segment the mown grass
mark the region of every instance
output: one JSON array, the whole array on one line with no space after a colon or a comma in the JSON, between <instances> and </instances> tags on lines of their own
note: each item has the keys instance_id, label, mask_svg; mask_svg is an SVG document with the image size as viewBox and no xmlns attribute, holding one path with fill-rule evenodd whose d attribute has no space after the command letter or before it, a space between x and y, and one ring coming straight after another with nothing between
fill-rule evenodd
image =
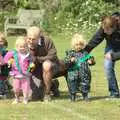
<instances>
[{"instance_id":1,"label":"mown grass","mask_svg":"<svg viewBox=\"0 0 120 120\"><path fill-rule=\"evenodd\" d=\"M92 67L91 66L92 76L91 90L90 97L91 97L89 102L86 102L82 101L80 97L78 97L78 101L74 103L72 103L69 101L66 83L64 78L63 77L59 78L60 85L61 97L53 100L52 102L46 103L38 101L34 102L34 101L29 103L28 105L25 105L21 103L17 105L13 105L11 104L12 100L0 100L0 109L1 107L0 114L0 120L119 120L120 118L120 113L119 115L120 109L120 100L118 99L106 100L107 96L109 95L107 85L107 81L105 77L103 65L103 54L104 44L106 43L103 43L95 49L91 54L95 55L96 61L96 65ZM65 54L64 51L69 48L70 36L68 37L64 37L64 35L58 34L60 35L55 35L50 37L54 40L57 50L58 50L58 57L63 58ZM9 49L13 48L15 38L8 37L9 45ZM119 69L119 62L118 60L116 67L118 81L120 87L119 74L120 70Z\"/></svg>"}]
</instances>

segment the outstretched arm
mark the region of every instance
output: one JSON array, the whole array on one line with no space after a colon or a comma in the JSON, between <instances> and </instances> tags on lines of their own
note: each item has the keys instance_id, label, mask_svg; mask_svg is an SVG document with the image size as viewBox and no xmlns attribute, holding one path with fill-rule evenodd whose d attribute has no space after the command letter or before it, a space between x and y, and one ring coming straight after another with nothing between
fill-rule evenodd
<instances>
[{"instance_id":1,"label":"outstretched arm","mask_svg":"<svg viewBox=\"0 0 120 120\"><path fill-rule=\"evenodd\" d=\"M92 38L88 43L84 50L88 52L88 53L91 52L92 48L93 49L103 41L105 36L104 32L102 28L100 28L95 34Z\"/></svg>"}]
</instances>

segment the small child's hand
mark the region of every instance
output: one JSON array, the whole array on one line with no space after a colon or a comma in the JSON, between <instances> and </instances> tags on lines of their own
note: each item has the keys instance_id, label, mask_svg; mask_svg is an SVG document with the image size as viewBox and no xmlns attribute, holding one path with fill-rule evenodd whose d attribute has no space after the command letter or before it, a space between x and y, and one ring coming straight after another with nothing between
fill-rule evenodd
<instances>
[{"instance_id":1,"label":"small child's hand","mask_svg":"<svg viewBox=\"0 0 120 120\"><path fill-rule=\"evenodd\" d=\"M35 64L33 63L31 63L30 66L30 71L33 72L35 68Z\"/></svg>"},{"instance_id":2,"label":"small child's hand","mask_svg":"<svg viewBox=\"0 0 120 120\"><path fill-rule=\"evenodd\" d=\"M9 65L12 65L14 61L14 59L12 57L8 62Z\"/></svg>"},{"instance_id":3,"label":"small child's hand","mask_svg":"<svg viewBox=\"0 0 120 120\"><path fill-rule=\"evenodd\" d=\"M12 64L13 64L14 60L12 57L8 62L8 68L11 68Z\"/></svg>"},{"instance_id":4,"label":"small child's hand","mask_svg":"<svg viewBox=\"0 0 120 120\"><path fill-rule=\"evenodd\" d=\"M76 61L76 58L75 57L71 57L71 60L69 61L74 62Z\"/></svg>"},{"instance_id":5,"label":"small child's hand","mask_svg":"<svg viewBox=\"0 0 120 120\"><path fill-rule=\"evenodd\" d=\"M90 59L87 61L90 66L92 63L91 59Z\"/></svg>"},{"instance_id":6,"label":"small child's hand","mask_svg":"<svg viewBox=\"0 0 120 120\"><path fill-rule=\"evenodd\" d=\"M93 56L89 59L87 60L89 61L87 61L90 66L91 64L91 66L96 64L94 57Z\"/></svg>"}]
</instances>

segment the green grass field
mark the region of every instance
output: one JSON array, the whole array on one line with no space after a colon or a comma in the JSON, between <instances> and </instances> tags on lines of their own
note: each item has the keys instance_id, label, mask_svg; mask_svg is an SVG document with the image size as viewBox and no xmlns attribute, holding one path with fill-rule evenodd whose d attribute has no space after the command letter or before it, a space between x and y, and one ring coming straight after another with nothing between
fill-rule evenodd
<instances>
[{"instance_id":1,"label":"green grass field","mask_svg":"<svg viewBox=\"0 0 120 120\"><path fill-rule=\"evenodd\" d=\"M21 103L17 105L12 105L12 100L0 100L0 120L120 120L120 100L118 99L110 99L108 100L106 99L109 94L108 92L107 81L105 77L103 65L103 55L104 43L103 43L95 49L92 53L95 56L96 60L96 65L92 67L91 66L92 76L91 91L90 96L90 100L91 101L87 102L82 101L80 97L78 97L78 101L74 103L71 103L68 97L68 95L66 83L64 78L63 77L59 78L60 85L61 97L56 99L54 97L54 100L48 103L41 102L39 101L35 102L31 102L27 105L25 105ZM53 35L55 36L51 36L55 43L56 47L58 51L58 57L63 58L65 54L64 53L65 50L69 48L69 45L70 39L66 37L64 39L63 35ZM8 37L9 45L9 49L13 47L15 39L15 38ZM120 73L119 66L120 66L119 61L116 66L117 76L120 87L120 80L119 71Z\"/></svg>"}]
</instances>

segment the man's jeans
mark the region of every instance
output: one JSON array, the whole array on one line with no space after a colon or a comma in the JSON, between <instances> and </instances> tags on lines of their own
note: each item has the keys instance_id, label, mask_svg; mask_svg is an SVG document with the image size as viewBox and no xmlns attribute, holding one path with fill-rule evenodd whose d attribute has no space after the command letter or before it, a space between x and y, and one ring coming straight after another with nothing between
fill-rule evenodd
<instances>
[{"instance_id":1,"label":"man's jeans","mask_svg":"<svg viewBox=\"0 0 120 120\"><path fill-rule=\"evenodd\" d=\"M105 58L104 63L105 71L108 82L109 91L111 96L119 96L119 90L116 78L115 71L114 70L115 62L111 60L109 60Z\"/></svg>"}]
</instances>

